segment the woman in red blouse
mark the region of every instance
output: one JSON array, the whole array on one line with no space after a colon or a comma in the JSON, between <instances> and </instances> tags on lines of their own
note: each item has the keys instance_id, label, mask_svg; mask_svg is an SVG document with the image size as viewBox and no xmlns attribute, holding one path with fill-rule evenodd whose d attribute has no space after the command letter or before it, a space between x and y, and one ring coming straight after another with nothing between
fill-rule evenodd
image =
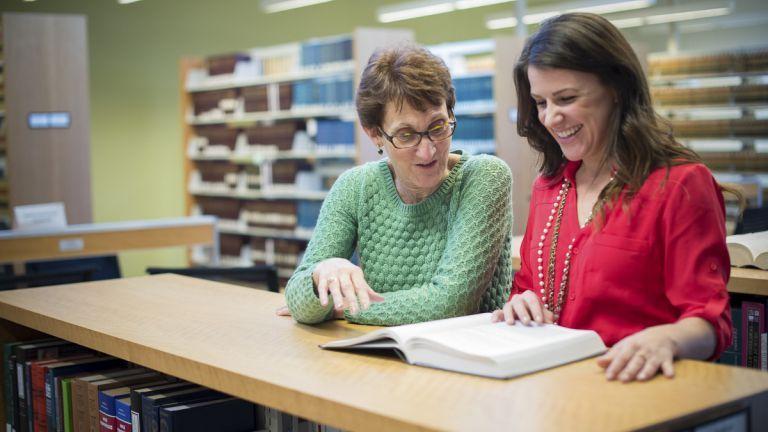
<instances>
[{"instance_id":1,"label":"woman in red blouse","mask_svg":"<svg viewBox=\"0 0 768 432\"><path fill-rule=\"evenodd\" d=\"M575 12L548 20L527 42L514 71L518 97L518 131L541 156L540 174L533 186L529 217L521 249L521 269L516 273L509 302L494 314L494 320L555 323L568 327L596 330L611 349L597 360L608 378L626 381L651 379L659 371L671 378L674 358L715 359L731 341L731 323L726 285L730 267L725 241L724 207L721 189L697 155L675 141L667 124L654 113L647 83L638 59L619 31L603 17Z\"/></svg>"}]
</instances>

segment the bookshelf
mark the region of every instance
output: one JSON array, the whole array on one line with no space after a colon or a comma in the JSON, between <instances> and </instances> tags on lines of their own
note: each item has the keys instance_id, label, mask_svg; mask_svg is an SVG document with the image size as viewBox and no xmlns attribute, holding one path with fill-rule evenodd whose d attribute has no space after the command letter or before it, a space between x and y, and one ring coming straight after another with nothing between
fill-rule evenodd
<instances>
[{"instance_id":1,"label":"bookshelf","mask_svg":"<svg viewBox=\"0 0 768 432\"><path fill-rule=\"evenodd\" d=\"M496 380L407 365L396 357L324 351L318 345L332 340L356 336L376 328L335 321L312 327L295 324L289 317L276 317L273 311L283 303L282 295L170 274L52 287L0 292L0 334L5 342L34 329L242 399L345 430L490 430L513 427L524 430L682 430L744 412L748 430L765 430L768 424L768 375L757 371L689 360L675 362L675 379L659 377L645 383L624 384L606 381L591 359L510 380Z\"/></svg>"},{"instance_id":2,"label":"bookshelf","mask_svg":"<svg viewBox=\"0 0 768 432\"><path fill-rule=\"evenodd\" d=\"M218 216L220 223L221 265L242 266L257 264L275 264L283 286L291 275L310 238L322 202L335 179L349 167L378 158L374 148L357 124L353 98L356 82L373 49L391 43L412 39L412 32L403 30L358 29L349 35L330 37L199 58L185 58L181 63L182 96L187 207L189 214L208 214ZM193 250L190 260L197 265L210 263L202 253Z\"/></svg>"},{"instance_id":3,"label":"bookshelf","mask_svg":"<svg viewBox=\"0 0 768 432\"><path fill-rule=\"evenodd\" d=\"M764 207L768 182L768 47L763 47L725 52L706 53L702 52L650 54L648 58L649 81L656 110L662 116L671 121L675 135L680 141L699 153L721 183L725 183L743 190L749 207ZM734 204L728 206L729 230L733 229L738 210Z\"/></svg>"}]
</instances>

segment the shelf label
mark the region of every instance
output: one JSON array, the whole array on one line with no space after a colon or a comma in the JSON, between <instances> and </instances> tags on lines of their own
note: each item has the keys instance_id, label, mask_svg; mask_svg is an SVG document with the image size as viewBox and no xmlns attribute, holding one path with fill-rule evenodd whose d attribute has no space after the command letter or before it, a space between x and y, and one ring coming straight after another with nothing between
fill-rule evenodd
<instances>
[{"instance_id":1,"label":"shelf label","mask_svg":"<svg viewBox=\"0 0 768 432\"><path fill-rule=\"evenodd\" d=\"M84 249L84 238L69 238L67 239L63 239L59 241L59 248L60 252L67 252L80 251Z\"/></svg>"}]
</instances>

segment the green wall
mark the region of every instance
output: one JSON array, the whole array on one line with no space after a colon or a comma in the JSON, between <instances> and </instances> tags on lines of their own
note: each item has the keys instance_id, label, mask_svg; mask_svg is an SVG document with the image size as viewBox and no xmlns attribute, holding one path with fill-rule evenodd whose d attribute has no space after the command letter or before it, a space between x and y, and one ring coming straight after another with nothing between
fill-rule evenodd
<instances>
[{"instance_id":1,"label":"green wall","mask_svg":"<svg viewBox=\"0 0 768 432\"><path fill-rule=\"evenodd\" d=\"M94 220L98 222L180 216L184 214L183 144L181 138L179 59L184 56L212 54L302 40L313 37L349 33L357 26L404 27L414 30L417 41L428 44L488 37L503 33L513 34L513 30L491 32L484 28L484 17L490 13L513 9L513 4L491 6L386 25L376 23L375 10L381 5L399 3L404 0L335 0L329 3L271 15L262 14L258 0L144 0L130 5L119 5L116 0L39 0L32 2L17 0L2 0L0 11L71 13L87 15L89 31L92 129L92 169ZM146 265L181 266L186 264L184 251L177 249L121 254L121 263L125 276L142 274ZM765 25L751 33L743 28L730 39L728 31L708 32L710 43L698 46L699 37L688 36L683 42L683 49L714 49L765 40ZM641 39L652 51L664 49L664 35L644 34L639 30L627 36ZM739 0L739 5L746 4L753 9L765 11L762 0ZM552 3L529 0L529 4Z\"/></svg>"}]
</instances>

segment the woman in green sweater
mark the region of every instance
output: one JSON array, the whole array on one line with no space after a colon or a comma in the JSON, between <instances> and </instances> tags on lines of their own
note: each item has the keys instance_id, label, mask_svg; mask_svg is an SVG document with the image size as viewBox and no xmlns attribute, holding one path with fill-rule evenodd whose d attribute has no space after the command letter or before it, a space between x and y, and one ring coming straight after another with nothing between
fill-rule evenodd
<instances>
[{"instance_id":1,"label":"woman in green sweater","mask_svg":"<svg viewBox=\"0 0 768 432\"><path fill-rule=\"evenodd\" d=\"M353 168L339 177L323 204L315 230L302 261L286 286L287 304L291 315L300 323L316 323L335 318L345 318L351 322L375 325L396 325L426 321L494 310L502 306L509 293L510 282L511 174L507 164L492 156L472 156L450 151L451 139L457 125L454 115L455 94L448 69L440 59L420 46L402 46L376 52L365 67L357 93L356 107L363 128L382 154L386 151L388 158ZM348 261L356 247L360 258L360 266Z\"/></svg>"}]
</instances>

